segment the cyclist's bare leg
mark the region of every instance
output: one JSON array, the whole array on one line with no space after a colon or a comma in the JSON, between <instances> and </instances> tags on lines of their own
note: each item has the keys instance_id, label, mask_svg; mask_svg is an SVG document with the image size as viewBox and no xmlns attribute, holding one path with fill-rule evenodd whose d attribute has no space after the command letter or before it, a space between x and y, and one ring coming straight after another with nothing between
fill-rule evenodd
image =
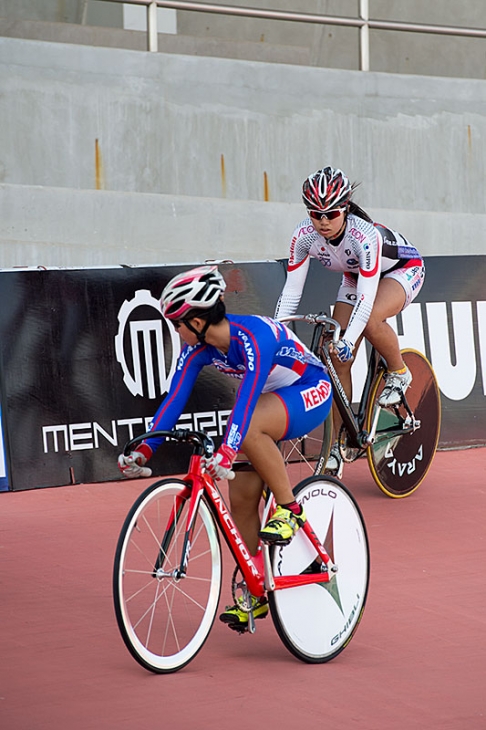
<instances>
[{"instance_id":1,"label":"cyclist's bare leg","mask_svg":"<svg viewBox=\"0 0 486 730\"><path fill-rule=\"evenodd\" d=\"M293 494L283 457L276 443L283 437L287 428L287 412L280 398L275 393L264 393L260 397L255 408L248 431L240 449L245 453L257 472L273 493L277 502L281 504L293 501Z\"/></svg>"},{"instance_id":2,"label":"cyclist's bare leg","mask_svg":"<svg viewBox=\"0 0 486 730\"><path fill-rule=\"evenodd\" d=\"M386 361L388 370L393 371L399 370L404 367L397 335L386 320L402 311L406 298L405 291L396 279L384 278L380 282L371 314L363 334Z\"/></svg>"},{"instance_id":3,"label":"cyclist's bare leg","mask_svg":"<svg viewBox=\"0 0 486 730\"><path fill-rule=\"evenodd\" d=\"M236 478L230 486L230 505L233 518L251 553L256 552L260 523L258 509L263 483L267 484L278 504L285 504L295 501L282 454L276 443L282 438L287 428L287 414L280 398L273 393L266 393L261 395L255 408L247 434L240 448L245 454L257 473L238 471Z\"/></svg>"},{"instance_id":4,"label":"cyclist's bare leg","mask_svg":"<svg viewBox=\"0 0 486 730\"><path fill-rule=\"evenodd\" d=\"M372 311L362 336L357 341L354 354L358 351L363 336L369 341L386 361L388 369L392 371L399 370L404 367L397 335L386 320L402 311L405 303L405 291L397 280L389 278L385 278L380 281ZM340 363L335 356L332 356L334 366L348 398L352 401L352 379L351 372L352 360L345 363ZM347 326L353 307L345 302L336 302L333 314L333 318L337 320L343 330ZM337 409L333 403L333 436L336 441L341 426L342 420Z\"/></svg>"},{"instance_id":5,"label":"cyclist's bare leg","mask_svg":"<svg viewBox=\"0 0 486 730\"><path fill-rule=\"evenodd\" d=\"M258 544L258 533L260 526L259 505L263 488L263 481L256 471L250 467L244 470L235 472L235 479L229 482L229 497L231 513L237 527L251 554L256 555Z\"/></svg>"}]
</instances>

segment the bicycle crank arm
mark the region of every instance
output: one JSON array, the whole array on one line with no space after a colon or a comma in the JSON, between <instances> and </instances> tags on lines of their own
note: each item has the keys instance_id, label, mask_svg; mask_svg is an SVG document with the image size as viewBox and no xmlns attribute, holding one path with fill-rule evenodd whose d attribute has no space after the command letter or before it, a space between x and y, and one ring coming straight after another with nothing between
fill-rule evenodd
<instances>
[{"instance_id":1,"label":"bicycle crank arm","mask_svg":"<svg viewBox=\"0 0 486 730\"><path fill-rule=\"evenodd\" d=\"M373 444L375 440L378 423L379 417L381 412L381 408L382 407L378 406L374 415L372 427L365 440L365 445L369 446Z\"/></svg>"},{"instance_id":2,"label":"bicycle crank arm","mask_svg":"<svg viewBox=\"0 0 486 730\"><path fill-rule=\"evenodd\" d=\"M270 557L269 545L263 542L262 547L264 570L264 586L266 591L273 591L275 588L275 583Z\"/></svg>"}]
</instances>

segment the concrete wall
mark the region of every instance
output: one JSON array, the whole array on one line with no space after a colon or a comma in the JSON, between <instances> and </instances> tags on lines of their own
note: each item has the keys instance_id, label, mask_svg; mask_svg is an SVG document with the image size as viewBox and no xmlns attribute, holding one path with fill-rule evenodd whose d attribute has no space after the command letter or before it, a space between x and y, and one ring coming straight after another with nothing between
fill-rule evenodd
<instances>
[{"instance_id":1,"label":"concrete wall","mask_svg":"<svg viewBox=\"0 0 486 730\"><path fill-rule=\"evenodd\" d=\"M327 25L256 19L198 12L159 10L159 17L165 12L177 16L171 23L177 34L176 40L166 36L159 37L160 51L174 52L174 40L181 46L179 53L295 63L332 68L359 69L359 29ZM45 27L47 23L84 25L83 32L76 41L75 26L66 32L59 27L54 31L58 36L57 40L131 48L140 42L140 48L146 48L146 41L131 34L123 34L122 27L131 27L126 21L128 8L131 15L136 11L142 16L145 8L96 0L0 0L0 17L9 22L0 26L0 33L16 36L52 40L52 28ZM370 62L372 71L486 79L485 39L456 37L380 30L371 30L370 35ZM419 0L369 0L370 18L414 23L479 28L486 28L486 8L484 0L442 0L434 2ZM359 0L284 0L227 0L224 4L256 8L345 17L358 18ZM100 28L115 30L112 34L100 33ZM160 31L166 25L160 17ZM38 25L19 25L24 21Z\"/></svg>"},{"instance_id":2,"label":"concrete wall","mask_svg":"<svg viewBox=\"0 0 486 730\"><path fill-rule=\"evenodd\" d=\"M353 179L363 182L357 198L365 205L374 207L486 213L486 197L483 190L486 164L486 82L297 67L285 65L147 53L3 38L0 42L0 181L8 183L91 189L98 185L110 190L263 200L266 192L271 202L299 202L302 179L326 162L343 167Z\"/></svg>"},{"instance_id":3,"label":"concrete wall","mask_svg":"<svg viewBox=\"0 0 486 730\"><path fill-rule=\"evenodd\" d=\"M201 262L208 259L229 259L234 261L265 260L287 257L291 235L295 226L302 218L303 206L299 204L229 201L217 199L119 192L74 190L0 184L0 268L23 266L71 267ZM486 247L482 231L486 231L486 215L456 214L371 208L370 212L376 219L404 232L426 256L486 253Z\"/></svg>"},{"instance_id":4,"label":"concrete wall","mask_svg":"<svg viewBox=\"0 0 486 730\"><path fill-rule=\"evenodd\" d=\"M30 20L48 22L84 24L110 27L123 27L123 4L98 0L0 0L0 15L11 20Z\"/></svg>"},{"instance_id":5,"label":"concrete wall","mask_svg":"<svg viewBox=\"0 0 486 730\"><path fill-rule=\"evenodd\" d=\"M309 60L311 65L333 68L359 69L359 29L329 25L296 23L285 21L275 21L178 11L177 22L178 32L182 34L227 40L233 38L265 44L278 44L309 49ZM370 68L375 71L475 78L486 78L485 39L463 38L373 29L370 33ZM369 0L369 14L372 19L414 23L482 28L486 28L486 8L484 0L442 0L434 2L419 0ZM289 0L229 0L226 4L333 16L358 18L360 0Z\"/></svg>"},{"instance_id":6,"label":"concrete wall","mask_svg":"<svg viewBox=\"0 0 486 730\"><path fill-rule=\"evenodd\" d=\"M106 265L124 262L133 264L196 261L202 258L263 259L286 255L293 226L303 217L300 196L302 179L328 162L341 167L362 184L355 198L386 224L403 231L427 256L442 253L485 253L486 96L486 82L359 72L141 52L4 38L0 40L0 147L1 265Z\"/></svg>"}]
</instances>

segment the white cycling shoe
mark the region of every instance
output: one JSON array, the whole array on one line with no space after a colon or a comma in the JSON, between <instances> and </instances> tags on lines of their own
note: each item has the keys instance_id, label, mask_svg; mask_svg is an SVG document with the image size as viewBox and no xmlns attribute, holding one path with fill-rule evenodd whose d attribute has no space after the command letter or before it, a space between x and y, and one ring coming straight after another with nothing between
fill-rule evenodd
<instances>
[{"instance_id":1,"label":"white cycling shoe","mask_svg":"<svg viewBox=\"0 0 486 730\"><path fill-rule=\"evenodd\" d=\"M407 368L405 373L400 374L396 372L388 372L384 374L385 385L384 389L378 400L378 404L382 407L387 407L397 405L401 402L403 395L412 381L412 375L409 369Z\"/></svg>"}]
</instances>

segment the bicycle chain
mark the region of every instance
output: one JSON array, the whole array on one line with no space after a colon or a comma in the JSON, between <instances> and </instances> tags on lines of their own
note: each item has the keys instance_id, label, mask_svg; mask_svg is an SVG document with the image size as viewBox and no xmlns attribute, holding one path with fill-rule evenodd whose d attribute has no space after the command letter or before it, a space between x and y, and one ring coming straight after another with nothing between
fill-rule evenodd
<instances>
[{"instance_id":1,"label":"bicycle chain","mask_svg":"<svg viewBox=\"0 0 486 730\"><path fill-rule=\"evenodd\" d=\"M245 597L245 592L248 594L245 581L243 580L240 582L237 581L237 576L240 571L239 567L236 565L232 578L232 596L234 604L238 604L238 607L245 612L249 613L251 609L251 605L247 597ZM241 589L243 596L243 601L238 601L236 594L236 589Z\"/></svg>"}]
</instances>

